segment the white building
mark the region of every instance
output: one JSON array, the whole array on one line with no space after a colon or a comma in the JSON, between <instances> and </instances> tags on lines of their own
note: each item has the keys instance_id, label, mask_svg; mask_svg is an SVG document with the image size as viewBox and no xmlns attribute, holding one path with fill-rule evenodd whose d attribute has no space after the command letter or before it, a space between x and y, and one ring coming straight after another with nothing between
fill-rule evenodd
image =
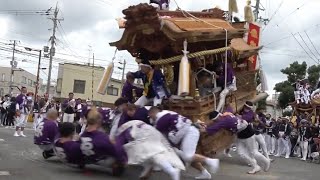
<instances>
[{"instance_id":1,"label":"white building","mask_svg":"<svg viewBox=\"0 0 320 180\"><path fill-rule=\"evenodd\" d=\"M14 71L13 82L13 92L12 90L13 95L19 94L20 92L18 88L20 88L23 86L25 86L27 88L28 92L35 92L36 82L36 75L33 74L23 69L17 69ZM0 96L4 96L4 95L9 93L10 79L11 72L11 68L9 67L0 67ZM40 77L39 81L41 85L43 82L43 81Z\"/></svg>"}]
</instances>

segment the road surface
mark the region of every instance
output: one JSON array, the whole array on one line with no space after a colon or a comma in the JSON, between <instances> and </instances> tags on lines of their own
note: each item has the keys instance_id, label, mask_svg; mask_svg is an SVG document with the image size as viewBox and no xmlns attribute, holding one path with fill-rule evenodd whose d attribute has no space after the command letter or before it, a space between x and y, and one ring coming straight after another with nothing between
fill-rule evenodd
<instances>
[{"instance_id":1,"label":"road surface","mask_svg":"<svg viewBox=\"0 0 320 180\"><path fill-rule=\"evenodd\" d=\"M66 166L55 158L48 160L43 160L40 149L37 146L33 145L33 131L27 128L26 133L27 137L13 137L14 130L0 127L0 180L87 180L88 178L96 180L104 180L127 179L134 180L138 179L139 173L143 170L139 167L130 167L121 178L117 178L111 177L108 173L108 171L100 167L92 166L83 171ZM242 163L239 158L222 158L221 168L217 174L213 176L213 180L309 180L318 179L320 176L320 165L318 164L303 162L297 159L275 159L269 172L261 172L255 175L247 175L246 171L250 169ZM151 178L151 180L165 180L169 178L166 175L160 172L155 172ZM197 172L191 169L186 173L182 173L182 180L191 180L193 175Z\"/></svg>"}]
</instances>

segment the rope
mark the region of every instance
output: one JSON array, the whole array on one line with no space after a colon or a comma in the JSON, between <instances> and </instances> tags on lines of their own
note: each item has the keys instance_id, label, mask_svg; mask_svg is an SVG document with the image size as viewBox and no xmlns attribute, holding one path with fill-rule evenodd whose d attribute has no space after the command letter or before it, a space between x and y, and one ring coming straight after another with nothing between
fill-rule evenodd
<instances>
[{"instance_id":1,"label":"rope","mask_svg":"<svg viewBox=\"0 0 320 180\"><path fill-rule=\"evenodd\" d=\"M191 53L187 55L188 59L192 58L199 57L207 55L218 54L225 51L231 50L231 47L222 47L224 48L220 48L211 50L201 51L193 53ZM172 63L180 61L183 56L184 55L180 55L176 56L164 59L154 60L150 60L150 64L153 65L163 65Z\"/></svg>"}]
</instances>

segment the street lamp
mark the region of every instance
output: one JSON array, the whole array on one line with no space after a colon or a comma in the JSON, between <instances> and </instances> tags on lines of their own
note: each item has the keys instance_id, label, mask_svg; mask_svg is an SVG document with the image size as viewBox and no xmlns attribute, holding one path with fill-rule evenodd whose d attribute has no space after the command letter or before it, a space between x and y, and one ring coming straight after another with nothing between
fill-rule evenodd
<instances>
[{"instance_id":1,"label":"street lamp","mask_svg":"<svg viewBox=\"0 0 320 180\"><path fill-rule=\"evenodd\" d=\"M39 52L38 68L37 69L36 85L35 90L34 101L38 100L37 99L39 84L39 79L40 69L41 69L43 68L40 68L41 60L41 58L42 50L35 49L27 47L23 47L26 49L24 50L30 51L34 51Z\"/></svg>"}]
</instances>

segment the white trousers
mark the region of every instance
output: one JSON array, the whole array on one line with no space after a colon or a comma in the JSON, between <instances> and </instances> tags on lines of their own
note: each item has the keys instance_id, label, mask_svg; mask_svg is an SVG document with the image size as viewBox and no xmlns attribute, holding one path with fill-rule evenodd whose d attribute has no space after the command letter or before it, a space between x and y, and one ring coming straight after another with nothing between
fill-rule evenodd
<instances>
[{"instance_id":1,"label":"white trousers","mask_svg":"<svg viewBox=\"0 0 320 180\"><path fill-rule=\"evenodd\" d=\"M35 131L36 129L36 125L37 127L38 121L39 113L34 113L33 122L33 127Z\"/></svg>"},{"instance_id":2,"label":"white trousers","mask_svg":"<svg viewBox=\"0 0 320 180\"><path fill-rule=\"evenodd\" d=\"M73 123L74 121L74 114L70 114L64 113L63 118L63 122L69 122Z\"/></svg>"},{"instance_id":3,"label":"white trousers","mask_svg":"<svg viewBox=\"0 0 320 180\"><path fill-rule=\"evenodd\" d=\"M219 102L216 110L220 112L224 109L223 108L225 105L226 96L228 95L230 91L236 91L237 89L235 81L234 84L232 84L228 86L225 88L224 89L220 94Z\"/></svg>"},{"instance_id":4,"label":"white trousers","mask_svg":"<svg viewBox=\"0 0 320 180\"><path fill-rule=\"evenodd\" d=\"M302 159L305 160L306 160L308 153L308 141L300 141L299 143L302 154Z\"/></svg>"},{"instance_id":5,"label":"white trousers","mask_svg":"<svg viewBox=\"0 0 320 180\"><path fill-rule=\"evenodd\" d=\"M269 159L268 159L260 153L259 153L256 141L254 136L251 137L246 139L238 139L237 142L237 151L241 158L242 158L248 163L255 169L259 167L259 165L263 165L265 168L268 164L269 162Z\"/></svg>"},{"instance_id":6,"label":"white trousers","mask_svg":"<svg viewBox=\"0 0 320 180\"><path fill-rule=\"evenodd\" d=\"M153 106L156 106L162 103L162 99L164 98L158 98L156 97L148 99L146 96L141 96L134 104L138 106L143 107L149 104L149 103L153 102Z\"/></svg>"},{"instance_id":7,"label":"white trousers","mask_svg":"<svg viewBox=\"0 0 320 180\"><path fill-rule=\"evenodd\" d=\"M28 115L26 114L20 114L20 116L16 118L17 123L16 124L17 127L25 127L27 123L27 119Z\"/></svg>"},{"instance_id":8,"label":"white trousers","mask_svg":"<svg viewBox=\"0 0 320 180\"><path fill-rule=\"evenodd\" d=\"M279 156L283 154L284 151L286 157L289 157L290 153L290 143L288 139L288 138L285 137L285 138L280 137L277 141L278 144L277 155L279 155Z\"/></svg>"},{"instance_id":9,"label":"white trousers","mask_svg":"<svg viewBox=\"0 0 320 180\"><path fill-rule=\"evenodd\" d=\"M264 156L268 159L269 159L269 155L268 153L266 144L264 136L261 134L257 135L254 135L256 141L262 150Z\"/></svg>"},{"instance_id":10,"label":"white trousers","mask_svg":"<svg viewBox=\"0 0 320 180\"><path fill-rule=\"evenodd\" d=\"M198 129L196 127L192 126L190 126L188 131L186 133L182 140L180 147L181 152L182 150L181 158L187 163L191 163L196 152L197 145L200 137L200 133Z\"/></svg>"},{"instance_id":11,"label":"white trousers","mask_svg":"<svg viewBox=\"0 0 320 180\"><path fill-rule=\"evenodd\" d=\"M275 153L275 146L276 138L271 135L266 134L265 137L266 144L268 153L272 154Z\"/></svg>"}]
</instances>

